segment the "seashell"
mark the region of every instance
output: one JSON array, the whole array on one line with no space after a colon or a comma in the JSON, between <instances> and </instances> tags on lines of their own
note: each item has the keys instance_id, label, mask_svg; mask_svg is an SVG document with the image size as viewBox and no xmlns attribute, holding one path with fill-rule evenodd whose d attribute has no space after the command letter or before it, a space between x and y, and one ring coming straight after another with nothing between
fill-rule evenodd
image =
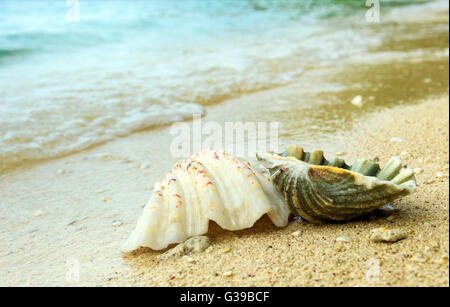
<instances>
[{"instance_id":1,"label":"seashell","mask_svg":"<svg viewBox=\"0 0 450 307\"><path fill-rule=\"evenodd\" d=\"M322 151L318 150L310 152L304 152L302 148L296 145L290 147L280 155L268 153L257 155L258 159L263 162L268 169L273 183L283 196L291 211L310 222L315 223L326 221L346 221L366 214L396 199L412 193L416 187L414 172L410 169L402 166L400 158L394 157L381 169L376 160L357 159L353 165L349 166L341 158L334 158L329 161L325 159Z\"/></svg>"},{"instance_id":2,"label":"seashell","mask_svg":"<svg viewBox=\"0 0 450 307\"><path fill-rule=\"evenodd\" d=\"M287 225L290 212L283 199L272 184L270 178L252 168L249 164L228 155L225 151L205 150L188 159L179 161L173 168L160 182L156 183L152 196L144 208L135 229L122 247L122 252L130 252L142 246L149 247L156 250L165 249L169 244L182 242L191 237L206 234L210 220L214 221L223 228L229 230L238 230L251 227L262 215L267 214L275 225L281 227Z\"/></svg>"},{"instance_id":3,"label":"seashell","mask_svg":"<svg viewBox=\"0 0 450 307\"><path fill-rule=\"evenodd\" d=\"M164 249L170 244L182 242L191 237L206 234L210 219L226 230L238 230L251 227L262 215L267 214L271 221L278 227L286 226L291 212L312 223L327 221L344 221L364 215L398 198L412 193L416 187L414 172L402 166L401 160L397 157L392 158L382 169L376 160L357 159L353 165L347 165L343 159L335 158L327 161L322 151L304 152L300 146L291 146L282 154L265 153L257 156L260 163L252 164L230 156L225 151L205 150L188 159L177 162L170 173L157 183L149 201L145 206L134 230L122 247L122 252L130 252L141 247L149 247L156 250Z\"/></svg>"}]
</instances>

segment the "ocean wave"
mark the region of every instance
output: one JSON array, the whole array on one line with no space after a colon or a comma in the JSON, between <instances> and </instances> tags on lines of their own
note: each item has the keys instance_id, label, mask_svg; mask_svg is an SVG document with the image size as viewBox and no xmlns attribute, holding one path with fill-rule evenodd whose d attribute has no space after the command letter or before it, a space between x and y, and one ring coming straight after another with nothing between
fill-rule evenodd
<instances>
[{"instance_id":1,"label":"ocean wave","mask_svg":"<svg viewBox=\"0 0 450 307\"><path fill-rule=\"evenodd\" d=\"M83 116L73 116L68 109L65 114L58 115L66 120L55 126L53 116L46 111L40 110L29 111L25 116L11 118L0 122L0 131L7 131L0 137L0 171L12 166L28 161L69 154L112 139L118 136L123 136L142 129L171 123L190 118L194 114L204 114L203 108L199 105L187 103L173 103L169 105L153 105L143 109L130 109L121 114L108 112L104 110L90 110L104 115L94 115L91 111L83 112ZM35 128L40 129L37 134ZM35 124L37 119L39 123Z\"/></svg>"},{"instance_id":2,"label":"ocean wave","mask_svg":"<svg viewBox=\"0 0 450 307\"><path fill-rule=\"evenodd\" d=\"M383 35L372 32L361 11L348 18L348 7L341 11L341 1L324 1L340 9L331 9L335 14L324 15L328 6L313 7L309 1L286 2L287 9L280 2L262 1L257 8L244 1L230 8L221 2L184 2L180 4L142 1L140 9L125 9L121 1L106 2L107 6L92 12L86 9L90 5L101 6L100 1L86 4L79 24L63 24L64 9L32 23L22 25L24 29L15 30L12 18L0 38L2 45L15 47L0 49L0 59L9 64L0 67L0 171L23 161L54 157L82 150L88 147L140 130L189 118L195 113L203 113L203 107L227 99L293 82L308 69L332 65L342 60L363 54L369 47L380 43ZM45 20L54 21L53 27L45 28ZM14 57L32 53L35 57ZM158 5L147 11L145 6Z\"/></svg>"},{"instance_id":3,"label":"ocean wave","mask_svg":"<svg viewBox=\"0 0 450 307\"><path fill-rule=\"evenodd\" d=\"M31 53L34 51L31 49L24 48L21 48L17 49L0 49L0 60L2 60L4 58L14 57L19 56L26 55Z\"/></svg>"}]
</instances>

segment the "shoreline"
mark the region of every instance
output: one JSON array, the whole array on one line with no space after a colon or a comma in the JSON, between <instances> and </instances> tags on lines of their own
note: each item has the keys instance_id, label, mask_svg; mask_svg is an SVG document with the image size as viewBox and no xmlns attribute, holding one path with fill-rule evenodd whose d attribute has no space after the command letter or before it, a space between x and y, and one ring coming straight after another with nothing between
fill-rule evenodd
<instances>
[{"instance_id":1,"label":"shoreline","mask_svg":"<svg viewBox=\"0 0 450 307\"><path fill-rule=\"evenodd\" d=\"M285 134L286 139L294 138L300 129L306 129L305 133L312 134L319 138L342 130L341 124L348 128L361 117L361 113L377 111L381 108L402 104L406 105L448 93L448 28L441 25L448 25L448 10L428 11L413 11L409 17L400 20L407 25L408 30L398 26L397 16L389 14L381 25L374 24L365 29L380 39L381 43L368 46L366 52L349 55L327 64L322 63L317 66L311 64L301 67L301 72L287 82L247 91L243 90L230 96L224 95L223 98L206 103L188 100L208 112L213 112L213 119L222 118L220 112L227 112L230 116L228 120L236 121L236 118L249 118L254 121L272 119L288 123ZM17 155L5 155L4 161L0 161L0 177L25 164L25 168L54 159L61 158L84 151L88 151L103 144L138 133L168 127L171 123L153 126L139 126L144 128L131 129L125 134L107 135L106 139L87 142L89 147L73 147L54 153L55 148L45 146L34 153L17 153ZM359 112L355 111L348 103L358 94L371 101ZM240 102L244 96L250 98L250 107L241 108L223 107L234 101ZM273 93L277 93L280 100L275 104L266 100L266 92L271 99ZM393 32L392 36L377 36L378 31ZM433 29L431 33L426 34L420 29L427 28ZM296 117L300 117L300 125L296 125L292 120ZM342 117L340 121L335 120L336 114ZM288 107L290 114L282 114ZM184 121L191 121L192 117L188 116ZM414 37L407 34L418 32ZM326 113L329 108L335 113ZM66 141L76 143L76 139ZM315 129L316 124L322 125Z\"/></svg>"},{"instance_id":2,"label":"shoreline","mask_svg":"<svg viewBox=\"0 0 450 307\"><path fill-rule=\"evenodd\" d=\"M241 122L276 121L281 122L280 143L285 145L293 141L306 141L306 145L314 146L318 141L310 142L314 138L327 138L319 144L327 149L337 148L342 140L332 141L336 135L341 135L343 131L352 129L354 125L368 116L387 109L411 105L448 95L448 57L416 63L406 61L391 68L393 59L379 59L373 54L376 64L370 64L370 57L345 61L336 66L312 68L299 78L296 82L250 93L213 104L204 106L203 121L215 121L222 125L228 121ZM158 133L162 131L168 137L174 137L165 132L175 123L170 123L137 130L124 136L104 141L81 150L43 159L27 160L1 170L0 179L13 173L35 167L41 164L96 150L110 143L119 142L125 138L132 138L136 135ZM388 86L385 93L378 95L379 87L371 88L371 85L381 82L387 84L392 81L390 74L407 74L419 71L425 76L433 76L433 80L419 76L409 79L407 83L399 84L396 80L394 86ZM349 103L356 95L364 95L364 107L356 108ZM301 130L310 135L305 139L298 139L297 134ZM181 121L192 127L193 116ZM281 100L282 104L272 102L274 97ZM333 119L337 115L343 118L339 122ZM297 125L293 119L297 115L300 119ZM164 150L169 151L168 142L162 142L166 145ZM359 83L366 75L371 77ZM298 109L294 108L296 104L303 105ZM245 108L240 108L238 104L245 104ZM385 75L378 80L377 74ZM383 69L387 69L388 73L382 74ZM286 108L292 108L286 113Z\"/></svg>"}]
</instances>

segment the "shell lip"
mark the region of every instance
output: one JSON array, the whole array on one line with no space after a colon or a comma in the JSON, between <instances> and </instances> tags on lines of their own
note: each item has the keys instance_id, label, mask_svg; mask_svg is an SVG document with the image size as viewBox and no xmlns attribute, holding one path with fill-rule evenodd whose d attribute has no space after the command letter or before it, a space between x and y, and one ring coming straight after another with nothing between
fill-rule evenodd
<instances>
[{"instance_id":1,"label":"shell lip","mask_svg":"<svg viewBox=\"0 0 450 307\"><path fill-rule=\"evenodd\" d=\"M400 189L405 188L411 192L411 193L415 191L417 187L416 180L414 174L412 170L406 167L402 167L397 173L403 170L408 171L412 174L409 179L398 183L393 182L392 179L390 180L381 179L376 176L377 174L373 175L366 175L350 169L351 165L350 166L344 165L348 167L340 167L329 165L314 165L316 167L322 167L326 168L335 169L339 172L348 172L358 177L362 176L366 178L373 178L377 180L382 183L388 183ZM304 161L291 156L283 156L280 154L269 152L260 152L255 154L257 159L265 168L271 169L275 168L283 164L290 163L296 163L294 164L302 163L306 166L310 166L313 165ZM401 164L401 160L397 157L392 157L391 159L398 159L398 163ZM367 160L369 161L378 162L375 160ZM328 162L325 158L323 162ZM379 174L382 170L378 171Z\"/></svg>"},{"instance_id":2,"label":"shell lip","mask_svg":"<svg viewBox=\"0 0 450 307\"><path fill-rule=\"evenodd\" d=\"M360 180L364 180L363 178L370 180L373 180L373 183L385 184L389 184L395 187L400 190L403 189L407 189L411 193L415 191L417 187L415 178L414 175L411 179L401 183L397 183L393 182L390 180L384 180L380 179L375 176L371 176L362 174L348 169L331 166L321 165L316 165L315 168L320 168L336 170L337 173L350 173L356 178Z\"/></svg>"}]
</instances>

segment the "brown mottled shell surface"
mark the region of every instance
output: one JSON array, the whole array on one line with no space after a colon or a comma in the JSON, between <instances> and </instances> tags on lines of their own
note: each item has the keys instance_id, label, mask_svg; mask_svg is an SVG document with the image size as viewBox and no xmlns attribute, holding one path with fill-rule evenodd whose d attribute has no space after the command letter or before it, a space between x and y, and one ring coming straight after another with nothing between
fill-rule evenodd
<instances>
[{"instance_id":1,"label":"brown mottled shell surface","mask_svg":"<svg viewBox=\"0 0 450 307\"><path fill-rule=\"evenodd\" d=\"M287 204L292 212L313 223L319 223L325 221L346 221L366 214L396 199L411 194L415 190L416 185L413 171L403 166L399 157L393 157L382 169L375 160L358 159L353 165L349 166L342 159L336 158L329 161L325 159L322 151L304 152L300 146L290 146L287 151L280 155L266 153L257 157L261 161L270 162L268 167L273 184L284 197Z\"/></svg>"}]
</instances>

